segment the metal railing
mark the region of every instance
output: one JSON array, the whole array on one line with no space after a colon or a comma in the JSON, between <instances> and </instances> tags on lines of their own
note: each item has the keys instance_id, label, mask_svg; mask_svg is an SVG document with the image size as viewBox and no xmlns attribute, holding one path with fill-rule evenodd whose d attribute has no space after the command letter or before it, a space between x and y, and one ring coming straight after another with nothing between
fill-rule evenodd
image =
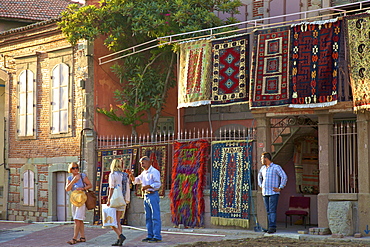
<instances>
[{"instance_id":1,"label":"metal railing","mask_svg":"<svg viewBox=\"0 0 370 247\"><path fill-rule=\"evenodd\" d=\"M175 134L174 132L170 133L159 133L155 135L147 134L140 134L137 136L130 135L122 136L112 136L114 135L98 136L97 139L97 150L104 149L121 148L133 146L148 145L171 143L175 141L188 141L200 139L204 139L210 141L235 140L256 140L256 130L253 128L242 128L244 129L232 128L228 129L224 128L219 130L214 133L208 129L195 129L190 130L182 130Z\"/></svg>"},{"instance_id":2,"label":"metal railing","mask_svg":"<svg viewBox=\"0 0 370 247\"><path fill-rule=\"evenodd\" d=\"M369 3L370 0L345 4L333 7L329 7L293 13L250 20L226 25L210 28L183 33L160 37L146 42L141 43L131 47L98 58L99 62L99 65L101 65L115 61L131 55L146 51L160 46L178 43L193 39L205 38L223 34L239 32L245 30L258 28L266 28L271 26L292 24L304 21L311 21L317 19L323 19L332 18L339 14L343 16L355 11L370 9L362 7L364 3ZM300 19L291 20L275 23L273 23L274 19L283 18L298 15L304 17ZM216 30L221 30L225 28L236 28L234 30L223 32L219 32ZM352 7L357 6L358 4L358 9L354 10L345 10L340 8ZM334 12L332 13L321 15L321 13L330 11ZM309 16L313 13L317 13L317 16ZM191 35L193 36L191 38L185 37ZM127 53L119 56L118 55L123 53ZM243 26L240 29L239 26ZM265 23L270 22L272 23Z\"/></svg>"},{"instance_id":3,"label":"metal railing","mask_svg":"<svg viewBox=\"0 0 370 247\"><path fill-rule=\"evenodd\" d=\"M358 163L357 152L358 154L357 135L356 122L341 122L334 124L333 143L333 151L335 171L335 193L358 193Z\"/></svg>"},{"instance_id":4,"label":"metal railing","mask_svg":"<svg viewBox=\"0 0 370 247\"><path fill-rule=\"evenodd\" d=\"M210 141L224 141L241 140L252 141L253 149L251 165L251 169L252 179L251 177L252 190L257 190L257 163L259 159L257 159L256 134L256 129L252 128L223 128L213 133L213 132L207 129L202 129L182 130L177 133L172 133L152 135L148 134L140 134L137 136L97 136L97 151L112 151L131 147L138 148L142 146L155 145L168 145L169 153L173 154L173 144L175 141L184 142L202 139ZM209 159L207 164L206 183L205 189L210 189L211 179L211 159ZM168 164L168 170L166 174L166 180L167 182L166 189L170 189L172 159L169 155ZM210 147L208 157L211 157L212 153L212 149Z\"/></svg>"}]
</instances>

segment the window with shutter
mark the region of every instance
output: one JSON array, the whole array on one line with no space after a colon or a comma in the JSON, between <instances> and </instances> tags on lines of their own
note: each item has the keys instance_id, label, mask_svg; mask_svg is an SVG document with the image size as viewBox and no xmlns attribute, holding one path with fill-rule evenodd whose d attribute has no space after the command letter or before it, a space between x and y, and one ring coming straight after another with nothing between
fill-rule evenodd
<instances>
[{"instance_id":1,"label":"window with shutter","mask_svg":"<svg viewBox=\"0 0 370 247\"><path fill-rule=\"evenodd\" d=\"M68 122L69 116L68 112L69 98L69 67L65 64L59 64L54 67L52 74L52 100L51 104L52 108L52 121L51 132L52 134L67 133L68 131Z\"/></svg>"},{"instance_id":2,"label":"window with shutter","mask_svg":"<svg viewBox=\"0 0 370 247\"><path fill-rule=\"evenodd\" d=\"M35 188L34 177L34 172L30 170L26 170L23 174L23 205L26 206L33 206L35 205L34 200L35 202L35 193L34 186Z\"/></svg>"},{"instance_id":3,"label":"window with shutter","mask_svg":"<svg viewBox=\"0 0 370 247\"><path fill-rule=\"evenodd\" d=\"M30 70L25 70L20 73L19 78L19 84L18 97L19 101L18 110L18 136L34 136L34 111L35 113L34 104L34 97L35 92L34 87L34 73Z\"/></svg>"}]
</instances>

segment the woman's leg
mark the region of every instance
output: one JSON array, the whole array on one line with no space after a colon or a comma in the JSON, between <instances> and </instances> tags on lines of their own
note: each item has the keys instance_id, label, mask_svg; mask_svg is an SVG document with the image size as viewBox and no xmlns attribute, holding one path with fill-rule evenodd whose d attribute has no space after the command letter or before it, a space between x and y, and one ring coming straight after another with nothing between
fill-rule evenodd
<instances>
[{"instance_id":1,"label":"woman's leg","mask_svg":"<svg viewBox=\"0 0 370 247\"><path fill-rule=\"evenodd\" d=\"M85 238L84 225L83 221L81 220L75 220L77 227L77 235L75 236L77 240L78 233L80 234L80 238Z\"/></svg>"},{"instance_id":2,"label":"woman's leg","mask_svg":"<svg viewBox=\"0 0 370 247\"><path fill-rule=\"evenodd\" d=\"M118 237L119 239L119 235L122 234L122 227L120 223L120 218L122 214L123 211L116 211L116 216L117 226L119 227L115 228L117 227L112 227L113 231L114 230Z\"/></svg>"},{"instance_id":3,"label":"woman's leg","mask_svg":"<svg viewBox=\"0 0 370 247\"><path fill-rule=\"evenodd\" d=\"M74 232L73 239L77 239L78 237L79 232L80 224L79 225L80 220L76 220L75 218L74 223L75 221L74 228Z\"/></svg>"}]
</instances>

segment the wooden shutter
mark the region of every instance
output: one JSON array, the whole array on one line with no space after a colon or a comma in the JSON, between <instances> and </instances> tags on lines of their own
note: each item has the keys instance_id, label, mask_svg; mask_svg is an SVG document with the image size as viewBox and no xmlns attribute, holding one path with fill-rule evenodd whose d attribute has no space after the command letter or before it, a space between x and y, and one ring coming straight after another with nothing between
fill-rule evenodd
<instances>
[{"instance_id":1,"label":"wooden shutter","mask_svg":"<svg viewBox=\"0 0 370 247\"><path fill-rule=\"evenodd\" d=\"M68 87L69 83L69 69L67 65L63 64L61 64L61 70L60 91L60 132L65 133L69 132L68 131L68 115L69 95L68 93L69 89Z\"/></svg>"},{"instance_id":2,"label":"wooden shutter","mask_svg":"<svg viewBox=\"0 0 370 247\"><path fill-rule=\"evenodd\" d=\"M68 87L69 83L69 67L65 64L59 64L53 69L52 86L52 133L56 134L59 133L64 133L68 132L68 103L69 95L68 91L69 91Z\"/></svg>"},{"instance_id":3,"label":"wooden shutter","mask_svg":"<svg viewBox=\"0 0 370 247\"><path fill-rule=\"evenodd\" d=\"M23 174L23 204L25 205L29 205L29 170L26 170Z\"/></svg>"},{"instance_id":4,"label":"wooden shutter","mask_svg":"<svg viewBox=\"0 0 370 247\"><path fill-rule=\"evenodd\" d=\"M19 92L18 96L19 101L18 110L18 121L19 119L18 127L19 125L18 134L20 136L26 136L27 113L27 74L26 69L20 73L19 78Z\"/></svg>"},{"instance_id":5,"label":"wooden shutter","mask_svg":"<svg viewBox=\"0 0 370 247\"><path fill-rule=\"evenodd\" d=\"M34 172L30 170L28 170L29 172L29 182L28 180L29 186L29 206L34 206L35 204L35 183Z\"/></svg>"},{"instance_id":6,"label":"wooden shutter","mask_svg":"<svg viewBox=\"0 0 370 247\"><path fill-rule=\"evenodd\" d=\"M32 71L28 70L27 71L27 93L26 91L27 99L26 119L26 136L33 136L34 134L34 86L34 74Z\"/></svg>"},{"instance_id":7,"label":"wooden shutter","mask_svg":"<svg viewBox=\"0 0 370 247\"><path fill-rule=\"evenodd\" d=\"M19 125L18 132L18 136L34 136L34 73L30 70L25 70L20 73L19 78L19 104L18 106L19 110L18 115L19 113L18 122L19 120L18 127Z\"/></svg>"}]
</instances>

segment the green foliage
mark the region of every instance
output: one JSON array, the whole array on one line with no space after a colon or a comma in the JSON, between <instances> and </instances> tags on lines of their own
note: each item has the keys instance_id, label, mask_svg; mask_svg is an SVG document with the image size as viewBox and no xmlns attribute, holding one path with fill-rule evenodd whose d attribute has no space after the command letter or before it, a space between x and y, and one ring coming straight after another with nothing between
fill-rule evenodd
<instances>
[{"instance_id":1,"label":"green foliage","mask_svg":"<svg viewBox=\"0 0 370 247\"><path fill-rule=\"evenodd\" d=\"M60 28L70 43L75 44L80 40L87 40L91 41L99 37L104 37L104 46L113 51L118 51L159 37L209 28L235 22L233 18L224 21L218 18L214 12L219 11L234 14L238 13L238 7L242 5L239 0L113 0L101 0L99 8L91 5L79 8L75 5L71 5L62 15L62 20L58 24ZM149 122L151 131L155 131L158 118L166 101L167 90L175 85L175 79L174 72L176 71L173 52L176 52L176 44L172 47L163 46L125 58L123 62L124 66L116 64L112 66L112 70L120 79L122 89L115 92L115 100L119 103L117 107L123 111L120 116L112 106L110 110L98 109L98 111L112 120L121 122L125 125L132 125L134 130L139 125L145 122ZM145 115L147 119L142 119Z\"/></svg>"},{"instance_id":2,"label":"green foliage","mask_svg":"<svg viewBox=\"0 0 370 247\"><path fill-rule=\"evenodd\" d=\"M118 108L122 110L125 114L123 115L117 115L117 109L114 109L112 105L111 105L109 110L107 110L103 108L97 108L97 112L104 114L104 115L108 116L109 120L121 122L122 124L127 125L133 126L135 128L140 125L144 122L141 117L145 114L141 113L145 108L144 102L140 102L139 105L133 106L130 105L126 103L124 103L121 105L117 105Z\"/></svg>"}]
</instances>

